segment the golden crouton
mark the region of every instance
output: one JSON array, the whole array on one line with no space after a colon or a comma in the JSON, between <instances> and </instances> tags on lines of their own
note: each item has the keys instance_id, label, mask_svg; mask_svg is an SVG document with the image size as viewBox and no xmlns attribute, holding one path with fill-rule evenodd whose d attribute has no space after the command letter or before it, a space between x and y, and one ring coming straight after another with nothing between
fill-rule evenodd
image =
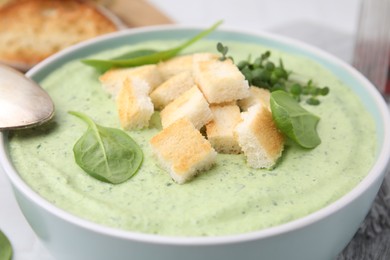
<instances>
[{"instance_id":1,"label":"golden crouton","mask_svg":"<svg viewBox=\"0 0 390 260\"><path fill-rule=\"evenodd\" d=\"M283 136L274 123L271 112L267 108L260 104L249 107L248 112L243 112L242 115L243 121L237 125L236 129L239 145L246 156L248 165L254 168L272 168L282 153L284 146L284 138Z\"/></svg>"},{"instance_id":2,"label":"golden crouton","mask_svg":"<svg viewBox=\"0 0 390 260\"><path fill-rule=\"evenodd\" d=\"M172 101L189 89L195 85L194 81L190 72L184 71L170 78L164 82L159 86L152 92L151 92L150 96L154 105L155 109L162 109Z\"/></svg>"},{"instance_id":3,"label":"golden crouton","mask_svg":"<svg viewBox=\"0 0 390 260\"><path fill-rule=\"evenodd\" d=\"M241 120L240 110L237 105L226 105L222 106L218 105L212 105L210 108L212 112L213 116L213 120L209 122L206 126L206 131L208 140L216 151L220 153L231 154L237 154L241 152L241 149L238 143L237 139L235 135L235 128Z\"/></svg>"},{"instance_id":4,"label":"golden crouton","mask_svg":"<svg viewBox=\"0 0 390 260\"><path fill-rule=\"evenodd\" d=\"M251 86L249 90L250 90L250 94L251 95L246 98L240 100L239 99L237 103L239 106L243 111L247 111L249 107L250 107L257 104L261 104L266 107L270 110L270 91L266 89L253 86Z\"/></svg>"},{"instance_id":5,"label":"golden crouton","mask_svg":"<svg viewBox=\"0 0 390 260\"><path fill-rule=\"evenodd\" d=\"M217 54L205 52L200 52L202 53L197 53L193 54L193 66L197 64L199 62L213 60L218 60L219 56Z\"/></svg>"},{"instance_id":6,"label":"golden crouton","mask_svg":"<svg viewBox=\"0 0 390 260\"><path fill-rule=\"evenodd\" d=\"M157 65L151 64L153 65L145 65L137 67L131 68L114 68L109 70L99 77L99 79L102 84L104 89L108 92L115 98L118 94L123 85L125 79L129 77L132 78L138 78L143 80L148 83L149 87L148 93L152 91L152 90L162 83L162 78L157 68Z\"/></svg>"},{"instance_id":7,"label":"golden crouton","mask_svg":"<svg viewBox=\"0 0 390 260\"><path fill-rule=\"evenodd\" d=\"M188 119L182 118L163 130L151 139L150 143L155 154L162 168L169 172L171 176L177 183L181 184L192 178L196 174L201 171L209 169L214 163L217 154L210 144L193 125Z\"/></svg>"},{"instance_id":8,"label":"golden crouton","mask_svg":"<svg viewBox=\"0 0 390 260\"><path fill-rule=\"evenodd\" d=\"M149 84L143 80L136 78L126 78L124 82L123 86L120 90L117 99L117 104L120 122L122 127L127 130L134 129L138 129L143 128L148 126L151 117L154 111L153 103L148 95L149 89Z\"/></svg>"},{"instance_id":9,"label":"golden crouton","mask_svg":"<svg viewBox=\"0 0 390 260\"><path fill-rule=\"evenodd\" d=\"M212 114L208 103L201 92L197 86L193 86L193 87L185 92L173 101L166 106L160 113L162 126L165 128L180 118L185 117L191 121L194 125L196 129L199 129L207 123L212 120Z\"/></svg>"},{"instance_id":10,"label":"golden crouton","mask_svg":"<svg viewBox=\"0 0 390 260\"><path fill-rule=\"evenodd\" d=\"M185 55L177 56L165 61L160 62L157 66L160 73L164 80L167 80L172 77L182 72L188 72L192 73L193 69L193 62L196 62L202 60L207 60L212 58L216 59L217 55L210 53L197 53L195 54L189 54Z\"/></svg>"},{"instance_id":11,"label":"golden crouton","mask_svg":"<svg viewBox=\"0 0 390 260\"><path fill-rule=\"evenodd\" d=\"M210 104L215 103L222 103L245 98L249 96L249 87L248 82L243 75L233 63L230 59L223 61L212 59L203 61L195 62L194 61L193 72L194 79Z\"/></svg>"},{"instance_id":12,"label":"golden crouton","mask_svg":"<svg viewBox=\"0 0 390 260\"><path fill-rule=\"evenodd\" d=\"M163 79L166 80L180 73L185 71L188 72L192 72L193 55L183 55L181 56L177 56L166 61L165 61L158 63L158 69Z\"/></svg>"}]
</instances>

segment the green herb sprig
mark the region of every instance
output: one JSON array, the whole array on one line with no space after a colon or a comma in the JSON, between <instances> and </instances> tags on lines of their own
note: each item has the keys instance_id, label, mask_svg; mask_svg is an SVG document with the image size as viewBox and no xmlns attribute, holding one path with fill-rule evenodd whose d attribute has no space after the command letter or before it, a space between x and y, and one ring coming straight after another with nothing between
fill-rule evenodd
<instances>
[{"instance_id":1,"label":"green herb sprig","mask_svg":"<svg viewBox=\"0 0 390 260\"><path fill-rule=\"evenodd\" d=\"M227 54L229 49L228 46L224 46L221 42L218 42L217 45L217 51L221 53L222 56L218 59L221 61L223 61L230 58L231 59L233 58L231 57L227 57L226 54Z\"/></svg>"},{"instance_id":2,"label":"green herb sprig","mask_svg":"<svg viewBox=\"0 0 390 260\"><path fill-rule=\"evenodd\" d=\"M309 80L306 85L302 85L298 83L294 83L289 87L289 91L293 98L294 98L298 101L301 101L301 95L309 97L307 98L306 99L306 103L310 105L319 105L320 103L319 97L322 96L326 96L329 92L329 87L326 86L321 88L322 87L315 86L312 80Z\"/></svg>"},{"instance_id":3,"label":"green herb sprig","mask_svg":"<svg viewBox=\"0 0 390 260\"><path fill-rule=\"evenodd\" d=\"M134 175L138 170L143 160L143 154L141 149L135 141L130 136L120 129L110 128L97 125L94 121L84 114L79 112L70 111L69 114L76 116L88 124L88 129L80 139L76 143L73 148L74 155L76 163L87 173L91 176L101 181L116 184L122 183Z\"/></svg>"},{"instance_id":4,"label":"green herb sprig","mask_svg":"<svg viewBox=\"0 0 390 260\"><path fill-rule=\"evenodd\" d=\"M272 92L278 90L283 90L290 94L295 99L299 102L303 100L310 105L319 105L320 101L319 97L327 95L329 92L329 87L322 87L316 86L312 80L310 80L305 84L300 84L302 83L292 81L289 77L293 72L286 70L282 61L280 58L278 64L276 64L269 60L271 53L270 51L266 51L255 58L252 63L250 58L241 61L236 64L238 68L248 81L250 85L262 88L268 89ZM220 60L223 60L227 58L228 47L223 45L222 43L217 43L217 51L222 54Z\"/></svg>"},{"instance_id":5,"label":"green herb sprig","mask_svg":"<svg viewBox=\"0 0 390 260\"><path fill-rule=\"evenodd\" d=\"M93 67L99 71L102 72L114 67L132 67L144 65L149 64L154 64L171 58L175 56L186 48L209 34L215 30L222 22L221 20L213 25L209 28L201 32L195 36L176 47L169 49L160 51L147 49L148 50L138 50L131 52L125 54L110 60L88 59L81 60L83 63Z\"/></svg>"}]
</instances>

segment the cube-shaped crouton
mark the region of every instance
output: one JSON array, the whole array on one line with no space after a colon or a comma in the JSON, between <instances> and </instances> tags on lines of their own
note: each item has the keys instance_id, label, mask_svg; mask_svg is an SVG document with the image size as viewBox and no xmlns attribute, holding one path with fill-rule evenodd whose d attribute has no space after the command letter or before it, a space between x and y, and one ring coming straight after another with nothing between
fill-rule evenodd
<instances>
[{"instance_id":1,"label":"cube-shaped crouton","mask_svg":"<svg viewBox=\"0 0 390 260\"><path fill-rule=\"evenodd\" d=\"M196 174L201 171L209 169L214 163L217 154L210 144L193 125L188 119L182 118L163 130L151 139L150 143L155 154L162 168L169 172L171 176L177 183L181 184L192 178Z\"/></svg>"},{"instance_id":2,"label":"cube-shaped crouton","mask_svg":"<svg viewBox=\"0 0 390 260\"><path fill-rule=\"evenodd\" d=\"M153 65L147 65L131 68L114 68L109 70L99 77L100 82L101 82L104 89L112 95L112 97L116 98L120 90L121 89L126 78L130 77L131 78L138 78L144 80L149 86L149 92L151 91L163 82L163 80L156 65L152 64Z\"/></svg>"},{"instance_id":3,"label":"cube-shaped crouton","mask_svg":"<svg viewBox=\"0 0 390 260\"><path fill-rule=\"evenodd\" d=\"M120 122L122 127L127 130L143 128L149 126L149 121L154 111L153 103L148 95L149 89L149 84L145 81L141 79L137 78L127 78L124 82L123 86L119 92L117 99L117 105L119 116Z\"/></svg>"},{"instance_id":4,"label":"cube-shaped crouton","mask_svg":"<svg viewBox=\"0 0 390 260\"><path fill-rule=\"evenodd\" d=\"M195 85L191 72L184 71L170 78L164 82L153 91L151 92L150 96L154 105L155 109L162 109L172 101L189 89Z\"/></svg>"},{"instance_id":5,"label":"cube-shaped crouton","mask_svg":"<svg viewBox=\"0 0 390 260\"><path fill-rule=\"evenodd\" d=\"M160 73L160 74L164 80L166 80L180 73L185 71L188 72L192 72L193 55L191 54L192 55L187 55L177 56L168 60L160 62L157 66Z\"/></svg>"},{"instance_id":6,"label":"cube-shaped crouton","mask_svg":"<svg viewBox=\"0 0 390 260\"><path fill-rule=\"evenodd\" d=\"M206 124L206 131L207 137L209 141L215 150L220 153L231 154L237 154L241 152L241 149L238 143L238 141L235 135L235 129L237 124L241 122L241 116L239 107L236 105L212 105L210 108L212 112L213 116L213 120Z\"/></svg>"},{"instance_id":7,"label":"cube-shaped crouton","mask_svg":"<svg viewBox=\"0 0 390 260\"><path fill-rule=\"evenodd\" d=\"M193 65L199 62L213 60L218 60L219 56L217 54L213 53L203 52L199 52L201 53L197 53L193 54Z\"/></svg>"},{"instance_id":8,"label":"cube-shaped crouton","mask_svg":"<svg viewBox=\"0 0 390 260\"><path fill-rule=\"evenodd\" d=\"M184 117L190 120L194 125L196 129L199 129L207 123L212 120L212 113L209 107L208 103L201 92L197 86L193 86L193 87L185 92L173 101L166 106L160 113L162 125L164 129L177 120Z\"/></svg>"},{"instance_id":9,"label":"cube-shaped crouton","mask_svg":"<svg viewBox=\"0 0 390 260\"><path fill-rule=\"evenodd\" d=\"M194 54L189 54L185 55L177 56L165 61L160 62L157 66L160 73L164 80L166 80L184 71L192 73L193 69L193 62L196 62L202 60L217 59L218 56L216 54L208 53L198 53Z\"/></svg>"},{"instance_id":10,"label":"cube-shaped crouton","mask_svg":"<svg viewBox=\"0 0 390 260\"><path fill-rule=\"evenodd\" d=\"M257 104L261 104L266 107L270 110L270 91L266 89L253 86L251 86L249 90L250 90L250 94L251 95L246 98L240 100L239 99L237 103L239 106L243 111L247 111L250 107Z\"/></svg>"},{"instance_id":11,"label":"cube-shaped crouton","mask_svg":"<svg viewBox=\"0 0 390 260\"><path fill-rule=\"evenodd\" d=\"M260 104L249 107L248 112L243 112L242 115L243 121L237 125L236 132L240 146L247 159L248 165L253 168L272 168L275 164L277 160L281 155L284 147L284 137L276 126L271 113L267 108Z\"/></svg>"},{"instance_id":12,"label":"cube-shaped crouton","mask_svg":"<svg viewBox=\"0 0 390 260\"><path fill-rule=\"evenodd\" d=\"M194 79L200 89L209 103L222 103L245 98L249 96L249 87L248 82L243 75L230 59L223 61L212 59L203 61L195 62L194 61L193 72Z\"/></svg>"}]
</instances>

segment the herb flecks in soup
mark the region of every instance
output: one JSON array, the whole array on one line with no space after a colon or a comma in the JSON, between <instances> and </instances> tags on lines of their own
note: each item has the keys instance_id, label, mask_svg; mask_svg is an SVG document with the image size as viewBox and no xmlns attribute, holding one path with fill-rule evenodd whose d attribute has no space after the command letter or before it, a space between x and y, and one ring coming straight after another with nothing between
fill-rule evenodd
<instances>
[{"instance_id":1,"label":"herb flecks in soup","mask_svg":"<svg viewBox=\"0 0 390 260\"><path fill-rule=\"evenodd\" d=\"M317 63L306 58L289 54L268 47L231 41L223 41L229 48L229 53L238 60L246 59L248 53L262 53L270 48L275 59L282 58L285 66L295 72L293 76L305 82L313 78L319 86L331 86L331 91L321 102L320 106L310 106L302 103L303 107L322 118L316 127L322 143L309 152L298 146L286 146L282 159L272 171L247 167L244 155L218 153L215 166L184 185L176 185L168 174L157 165L149 143L150 139L161 131L159 115L154 113L147 129L129 131L130 136L140 145L144 154L144 160L137 174L121 184L114 185L94 179L75 164L72 151L73 146L85 130L85 125L78 119L68 114L68 110L81 111L90 116L98 124L110 127L121 128L115 102L102 88L95 70L77 61L71 61L39 82L52 96L57 108L55 120L44 128L15 132L10 135L10 157L21 176L36 192L55 205L78 216L106 226L143 233L185 236L208 236L244 233L278 225L307 215L338 199L358 184L370 169L373 162L376 146L374 123L357 96L334 75ZM141 45L127 46L98 54L92 58L105 59L142 48L171 47L177 45L178 41L149 41ZM186 53L215 52L216 41L203 41L186 49Z\"/></svg>"}]
</instances>

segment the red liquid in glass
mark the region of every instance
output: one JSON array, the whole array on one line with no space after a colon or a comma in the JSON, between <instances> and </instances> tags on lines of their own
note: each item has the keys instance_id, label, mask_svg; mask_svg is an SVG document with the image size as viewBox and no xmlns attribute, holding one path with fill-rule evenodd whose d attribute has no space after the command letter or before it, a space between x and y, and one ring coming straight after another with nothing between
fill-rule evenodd
<instances>
[{"instance_id":1,"label":"red liquid in glass","mask_svg":"<svg viewBox=\"0 0 390 260\"><path fill-rule=\"evenodd\" d=\"M389 65L387 73L387 77L386 84L384 91L384 94L388 96L390 95L390 65Z\"/></svg>"}]
</instances>

